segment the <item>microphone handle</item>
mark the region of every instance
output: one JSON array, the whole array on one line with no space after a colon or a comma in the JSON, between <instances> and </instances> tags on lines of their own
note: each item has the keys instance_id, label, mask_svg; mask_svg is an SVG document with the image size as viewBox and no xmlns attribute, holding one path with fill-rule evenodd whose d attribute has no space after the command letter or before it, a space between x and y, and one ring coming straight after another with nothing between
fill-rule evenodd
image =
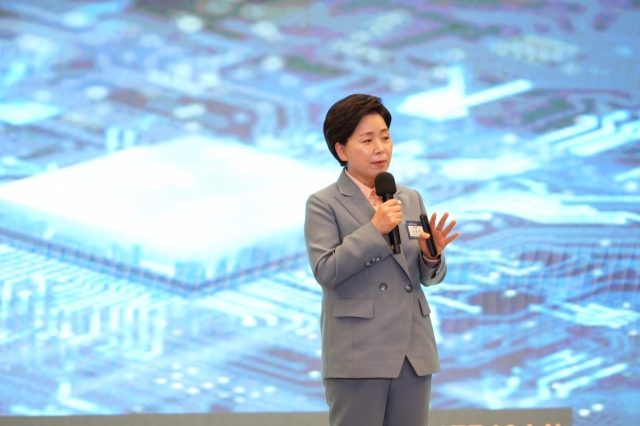
<instances>
[{"instance_id":1,"label":"microphone handle","mask_svg":"<svg viewBox=\"0 0 640 426\"><path fill-rule=\"evenodd\" d=\"M429 252L433 257L437 256L437 250L434 242L433 237L428 218L426 214L421 214L420 219L424 232L426 232L430 235L426 242Z\"/></svg>"},{"instance_id":2,"label":"microphone handle","mask_svg":"<svg viewBox=\"0 0 640 426\"><path fill-rule=\"evenodd\" d=\"M395 226L389 234L390 243L392 251L395 255L401 253L400 245L401 241L398 226ZM393 199L393 194L385 194L381 195L381 197L384 203L390 199Z\"/></svg>"},{"instance_id":3,"label":"microphone handle","mask_svg":"<svg viewBox=\"0 0 640 426\"><path fill-rule=\"evenodd\" d=\"M398 226L396 226L389 235L391 244L391 247L394 254L398 254L401 253L400 242L400 237L399 230Z\"/></svg>"}]
</instances>

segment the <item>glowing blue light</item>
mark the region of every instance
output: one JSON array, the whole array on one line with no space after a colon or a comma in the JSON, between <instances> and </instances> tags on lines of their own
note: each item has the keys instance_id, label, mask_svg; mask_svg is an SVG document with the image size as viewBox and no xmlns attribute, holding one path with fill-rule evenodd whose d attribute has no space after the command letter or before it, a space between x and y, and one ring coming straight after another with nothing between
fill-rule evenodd
<instances>
[{"instance_id":1,"label":"glowing blue light","mask_svg":"<svg viewBox=\"0 0 640 426\"><path fill-rule=\"evenodd\" d=\"M55 107L35 102L5 102L0 104L0 121L11 125L20 126L31 124L39 121L53 117L59 114L60 110Z\"/></svg>"},{"instance_id":2,"label":"glowing blue light","mask_svg":"<svg viewBox=\"0 0 640 426\"><path fill-rule=\"evenodd\" d=\"M164 275L175 276L178 262L196 262L206 268L205 275L209 278L226 274L238 265L252 266L252 262L264 262L262 254L255 259L250 256L262 247L269 248L269 262L304 251L301 237L305 202L308 194L336 180L339 170L324 170L281 156L239 144L192 136L155 146L135 147L95 160L0 186L0 199L29 217L47 222L49 237L59 236L99 247L139 248L140 256L136 259L137 265ZM295 234L300 236L297 244L291 237Z\"/></svg>"}]
</instances>

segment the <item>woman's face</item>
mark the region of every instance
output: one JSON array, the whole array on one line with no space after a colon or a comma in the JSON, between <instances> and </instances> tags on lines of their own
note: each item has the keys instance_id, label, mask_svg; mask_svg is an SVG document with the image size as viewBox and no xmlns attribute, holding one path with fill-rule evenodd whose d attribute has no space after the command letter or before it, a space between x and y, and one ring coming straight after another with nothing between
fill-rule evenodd
<instances>
[{"instance_id":1,"label":"woman's face","mask_svg":"<svg viewBox=\"0 0 640 426\"><path fill-rule=\"evenodd\" d=\"M390 164L393 146L389 131L383 118L377 112L363 117L345 145L336 142L335 148L340 159L347 162L347 170L351 176L369 187L374 187L375 177L382 172L386 172Z\"/></svg>"}]
</instances>

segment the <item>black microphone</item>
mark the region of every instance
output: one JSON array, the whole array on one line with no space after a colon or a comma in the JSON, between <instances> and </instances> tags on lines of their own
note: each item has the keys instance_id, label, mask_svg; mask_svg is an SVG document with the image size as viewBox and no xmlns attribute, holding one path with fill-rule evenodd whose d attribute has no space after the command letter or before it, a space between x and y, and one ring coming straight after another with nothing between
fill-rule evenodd
<instances>
[{"instance_id":1,"label":"black microphone","mask_svg":"<svg viewBox=\"0 0 640 426\"><path fill-rule=\"evenodd\" d=\"M394 176L387 172L382 172L375 177L375 186L376 194L382 197L383 202L393 199L393 195L397 192ZM394 254L401 253L400 245L401 241L398 226L396 226L389 234L391 248Z\"/></svg>"}]
</instances>

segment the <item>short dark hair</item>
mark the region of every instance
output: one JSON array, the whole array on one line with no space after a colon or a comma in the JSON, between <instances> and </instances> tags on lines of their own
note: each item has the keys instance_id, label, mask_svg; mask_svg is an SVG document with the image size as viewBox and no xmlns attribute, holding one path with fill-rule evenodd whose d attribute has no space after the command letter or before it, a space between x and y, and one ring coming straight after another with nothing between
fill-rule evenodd
<instances>
[{"instance_id":1,"label":"short dark hair","mask_svg":"<svg viewBox=\"0 0 640 426\"><path fill-rule=\"evenodd\" d=\"M363 94L352 94L337 102L329 109L326 115L323 127L325 140L331 153L343 167L348 163L341 160L336 152L335 145L336 142L346 145L347 141L354 131L363 117L370 114L379 114L384 120L389 129L392 119L391 114L383 104L380 98L375 96Z\"/></svg>"}]
</instances>

